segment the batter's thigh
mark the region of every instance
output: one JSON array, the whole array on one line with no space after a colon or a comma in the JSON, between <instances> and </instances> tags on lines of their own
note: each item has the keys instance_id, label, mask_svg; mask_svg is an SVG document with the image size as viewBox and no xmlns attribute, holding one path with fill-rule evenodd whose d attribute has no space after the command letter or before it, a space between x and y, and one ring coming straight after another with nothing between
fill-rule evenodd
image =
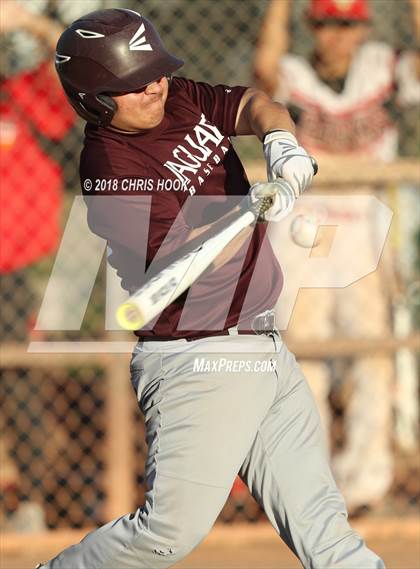
<instances>
[{"instance_id":1,"label":"batter's thigh","mask_svg":"<svg viewBox=\"0 0 420 569\"><path fill-rule=\"evenodd\" d=\"M260 427L251 450L241 468L240 474L249 487L253 495L262 506L271 522L282 538L300 559L306 569L370 569L384 567L382 561L366 547L362 539L349 527L344 501L337 488L330 471L318 412L309 388L293 356L282 343L278 345L278 389L275 400Z\"/></svg>"}]
</instances>

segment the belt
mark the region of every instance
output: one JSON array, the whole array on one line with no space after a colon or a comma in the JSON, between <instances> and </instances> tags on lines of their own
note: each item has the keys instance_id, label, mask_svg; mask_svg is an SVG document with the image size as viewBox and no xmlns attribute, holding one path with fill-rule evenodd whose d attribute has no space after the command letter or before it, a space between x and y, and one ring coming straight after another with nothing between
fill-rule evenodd
<instances>
[{"instance_id":1,"label":"belt","mask_svg":"<svg viewBox=\"0 0 420 569\"><path fill-rule=\"evenodd\" d=\"M236 326L226 329L218 331L212 331L205 334L183 338L166 337L156 336L140 337L139 340L143 342L154 341L171 341L183 339L189 342L201 339L208 337L221 336L252 335L268 335L275 332L275 310L267 310L254 318L250 329L246 330Z\"/></svg>"}]
</instances>

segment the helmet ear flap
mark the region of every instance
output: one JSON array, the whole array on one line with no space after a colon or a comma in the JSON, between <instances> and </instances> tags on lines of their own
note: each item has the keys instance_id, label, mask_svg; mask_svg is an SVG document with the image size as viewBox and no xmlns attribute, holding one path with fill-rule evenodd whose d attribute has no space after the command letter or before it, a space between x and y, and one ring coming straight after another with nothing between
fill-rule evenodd
<instances>
[{"instance_id":1,"label":"helmet ear flap","mask_svg":"<svg viewBox=\"0 0 420 569\"><path fill-rule=\"evenodd\" d=\"M90 122L94 124L98 124L98 114L90 110L89 108L79 101L75 101L73 98L68 97L69 102L77 113L88 122Z\"/></svg>"},{"instance_id":2,"label":"helmet ear flap","mask_svg":"<svg viewBox=\"0 0 420 569\"><path fill-rule=\"evenodd\" d=\"M110 96L103 94L96 95L88 95L84 101L85 104L79 102L79 106L82 107L84 112L78 112L89 122L91 122L99 126L105 127L109 125L117 109L117 104Z\"/></svg>"},{"instance_id":3,"label":"helmet ear flap","mask_svg":"<svg viewBox=\"0 0 420 569\"><path fill-rule=\"evenodd\" d=\"M108 95L103 94L99 94L95 96L97 100L101 105L101 126L107 126L111 122L114 115L117 110L117 103Z\"/></svg>"},{"instance_id":4,"label":"helmet ear flap","mask_svg":"<svg viewBox=\"0 0 420 569\"><path fill-rule=\"evenodd\" d=\"M96 94L96 99L106 108L105 113L108 111L113 114L116 112L117 108L117 103L108 95L102 94L98 94L97 96Z\"/></svg>"},{"instance_id":5,"label":"helmet ear flap","mask_svg":"<svg viewBox=\"0 0 420 569\"><path fill-rule=\"evenodd\" d=\"M75 90L64 81L62 81L63 87L70 103L77 113L88 122L105 127L109 125L118 107L115 101L110 96L103 94L94 95L79 92L76 94Z\"/></svg>"}]
</instances>

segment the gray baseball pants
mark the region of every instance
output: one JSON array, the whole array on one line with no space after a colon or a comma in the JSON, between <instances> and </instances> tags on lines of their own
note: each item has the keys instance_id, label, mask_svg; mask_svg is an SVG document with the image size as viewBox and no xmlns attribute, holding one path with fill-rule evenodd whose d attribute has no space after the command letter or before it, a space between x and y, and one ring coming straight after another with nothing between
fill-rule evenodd
<instances>
[{"instance_id":1,"label":"gray baseball pants","mask_svg":"<svg viewBox=\"0 0 420 569\"><path fill-rule=\"evenodd\" d=\"M132 383L145 419L148 446L146 500L144 506L92 532L79 544L68 548L45 566L49 569L161 569L170 567L191 552L208 534L225 502L238 472L266 513L275 530L307 569L378 569L386 567L380 558L367 548L363 540L348 524L345 505L330 472L319 415L309 388L294 357L275 333L264 335L235 335L202 339L194 341L140 342L134 352L131 365Z\"/></svg>"}]
</instances>

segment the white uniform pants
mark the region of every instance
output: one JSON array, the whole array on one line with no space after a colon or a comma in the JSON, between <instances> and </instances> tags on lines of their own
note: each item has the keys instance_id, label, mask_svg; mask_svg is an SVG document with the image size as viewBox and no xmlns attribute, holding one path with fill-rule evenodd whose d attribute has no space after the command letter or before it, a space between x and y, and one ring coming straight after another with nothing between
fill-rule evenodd
<instances>
[{"instance_id":1,"label":"white uniform pants","mask_svg":"<svg viewBox=\"0 0 420 569\"><path fill-rule=\"evenodd\" d=\"M132 359L132 380L145 420L149 452L146 465L147 491L145 505L133 513L122 517L91 533L79 544L68 549L47 564L48 569L161 569L170 567L191 552L209 532L228 497L238 471L280 536L297 555L305 568L327 569L384 569L384 564L349 526L344 502L336 487L330 471L318 412L309 388L294 358L277 334L258 336L245 335L208 338L194 341L148 342L138 344Z\"/></svg>"}]
</instances>

